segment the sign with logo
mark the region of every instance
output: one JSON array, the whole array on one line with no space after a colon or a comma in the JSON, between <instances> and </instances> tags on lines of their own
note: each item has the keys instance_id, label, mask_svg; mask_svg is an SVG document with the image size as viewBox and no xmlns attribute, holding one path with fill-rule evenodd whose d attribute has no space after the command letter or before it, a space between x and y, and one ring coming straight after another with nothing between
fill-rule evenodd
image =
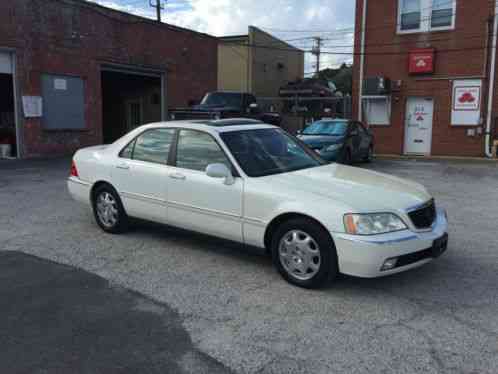
<instances>
[{"instance_id":1,"label":"sign with logo","mask_svg":"<svg viewBox=\"0 0 498 374\"><path fill-rule=\"evenodd\" d=\"M459 125L467 126L478 125L481 123L481 104L482 80L455 80L453 83L452 106L452 125L458 126Z\"/></svg>"},{"instance_id":2,"label":"sign with logo","mask_svg":"<svg viewBox=\"0 0 498 374\"><path fill-rule=\"evenodd\" d=\"M429 74L434 72L435 49L418 49L410 52L409 57L409 74Z\"/></svg>"}]
</instances>

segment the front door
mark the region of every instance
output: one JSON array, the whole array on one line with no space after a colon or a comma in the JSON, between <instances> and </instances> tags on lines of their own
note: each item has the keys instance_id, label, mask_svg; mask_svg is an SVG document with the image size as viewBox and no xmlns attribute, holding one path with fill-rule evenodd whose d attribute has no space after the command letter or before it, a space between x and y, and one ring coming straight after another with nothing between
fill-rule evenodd
<instances>
[{"instance_id":1,"label":"front door","mask_svg":"<svg viewBox=\"0 0 498 374\"><path fill-rule=\"evenodd\" d=\"M223 179L210 178L205 172L207 165L215 163L224 163L231 169L231 163L215 139L209 134L194 130L181 130L178 139L175 165L168 168L169 177L167 198L168 202L168 219L172 225L236 241L242 242L242 204L243 182L242 178L235 178L235 183L231 185L226 185Z\"/></svg>"},{"instance_id":2,"label":"front door","mask_svg":"<svg viewBox=\"0 0 498 374\"><path fill-rule=\"evenodd\" d=\"M405 145L404 150L406 154L430 155L431 151L432 134L433 118L433 110L434 106L432 98L410 97L407 101L407 110L405 122Z\"/></svg>"}]
</instances>

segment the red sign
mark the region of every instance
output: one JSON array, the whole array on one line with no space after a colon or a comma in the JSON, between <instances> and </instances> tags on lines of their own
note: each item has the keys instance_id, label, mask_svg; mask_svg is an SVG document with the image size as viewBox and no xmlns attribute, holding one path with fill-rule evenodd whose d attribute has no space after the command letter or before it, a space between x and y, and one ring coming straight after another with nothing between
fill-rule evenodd
<instances>
[{"instance_id":1,"label":"red sign","mask_svg":"<svg viewBox=\"0 0 498 374\"><path fill-rule=\"evenodd\" d=\"M426 74L434 72L434 59L435 53L434 49L418 49L410 52L409 57L409 74Z\"/></svg>"}]
</instances>

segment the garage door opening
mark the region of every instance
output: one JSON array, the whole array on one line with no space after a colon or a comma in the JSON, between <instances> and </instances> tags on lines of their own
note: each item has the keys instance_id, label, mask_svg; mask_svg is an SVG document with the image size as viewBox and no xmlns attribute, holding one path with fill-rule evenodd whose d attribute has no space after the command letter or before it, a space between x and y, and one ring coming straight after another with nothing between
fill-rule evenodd
<instances>
[{"instance_id":1,"label":"garage door opening","mask_svg":"<svg viewBox=\"0 0 498 374\"><path fill-rule=\"evenodd\" d=\"M163 100L161 86L161 77L141 75L136 74L112 71L102 71L101 79L102 83L103 134L103 139L105 144L109 144L142 124L161 121L162 115L162 106Z\"/></svg>"},{"instance_id":2,"label":"garage door opening","mask_svg":"<svg viewBox=\"0 0 498 374\"><path fill-rule=\"evenodd\" d=\"M6 73L7 69L3 69L0 65L0 158L15 158L17 154L17 138L16 133L15 110L13 76L10 72Z\"/></svg>"}]
</instances>

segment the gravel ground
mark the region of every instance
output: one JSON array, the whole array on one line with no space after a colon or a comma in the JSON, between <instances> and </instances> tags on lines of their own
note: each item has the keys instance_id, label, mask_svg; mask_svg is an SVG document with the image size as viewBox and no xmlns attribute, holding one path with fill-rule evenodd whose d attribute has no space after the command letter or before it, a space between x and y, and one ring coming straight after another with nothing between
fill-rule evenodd
<instances>
[{"instance_id":1,"label":"gravel ground","mask_svg":"<svg viewBox=\"0 0 498 374\"><path fill-rule=\"evenodd\" d=\"M196 347L238 373L498 373L498 238L496 231L498 204L498 169L495 163L482 163L399 161L376 161L369 168L413 179L426 185L450 215L450 244L448 252L438 260L420 269L386 278L372 280L344 277L328 288L320 291L308 291L293 287L283 281L272 268L270 259L253 249L161 226L141 224L128 234L120 236L107 235L98 229L89 210L73 202L66 192L65 181L69 166L67 161L17 161L0 163L0 249L20 251L81 268L107 279L112 283L140 292L176 310Z\"/></svg>"}]
</instances>

